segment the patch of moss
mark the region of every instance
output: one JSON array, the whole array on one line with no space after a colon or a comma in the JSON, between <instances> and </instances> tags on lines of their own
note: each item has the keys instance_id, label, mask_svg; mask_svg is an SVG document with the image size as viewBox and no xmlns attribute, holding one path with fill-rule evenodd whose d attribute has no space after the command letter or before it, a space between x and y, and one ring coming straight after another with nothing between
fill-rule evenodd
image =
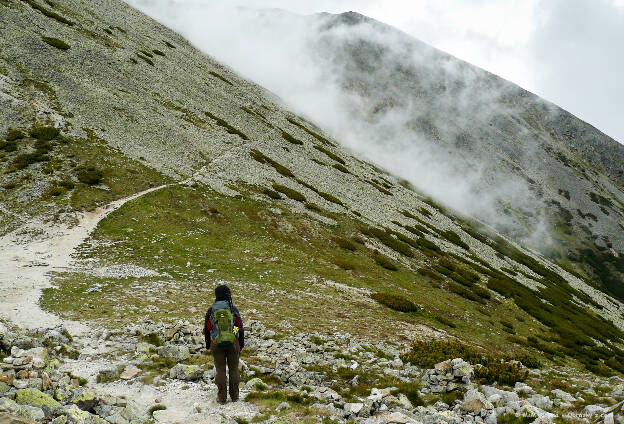
<instances>
[{"instance_id":1,"label":"patch of moss","mask_svg":"<svg viewBox=\"0 0 624 424\"><path fill-rule=\"evenodd\" d=\"M217 125L221 126L221 127L225 128L228 133L233 134L238 136L242 139L245 140L249 140L249 139L245 134L238 130L222 119L217 117L209 112L206 111L205 114L212 119L216 121Z\"/></svg>"},{"instance_id":2,"label":"patch of moss","mask_svg":"<svg viewBox=\"0 0 624 424\"><path fill-rule=\"evenodd\" d=\"M157 411L164 410L168 409L167 408L165 405L159 404L158 404L151 406L148 410L148 415L151 416Z\"/></svg>"},{"instance_id":3,"label":"patch of moss","mask_svg":"<svg viewBox=\"0 0 624 424\"><path fill-rule=\"evenodd\" d=\"M288 197L292 199L297 201L304 202L306 201L306 197L301 193L296 190L290 188L286 186L275 183L271 184L275 190L284 194Z\"/></svg>"}]
</instances>

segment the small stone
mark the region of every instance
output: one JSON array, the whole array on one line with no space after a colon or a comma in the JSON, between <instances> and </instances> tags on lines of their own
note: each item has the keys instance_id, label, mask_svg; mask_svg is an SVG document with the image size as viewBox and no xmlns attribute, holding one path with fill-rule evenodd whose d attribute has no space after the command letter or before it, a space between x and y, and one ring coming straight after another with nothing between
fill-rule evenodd
<instances>
[{"instance_id":1,"label":"small stone","mask_svg":"<svg viewBox=\"0 0 624 424\"><path fill-rule=\"evenodd\" d=\"M345 414L350 415L357 415L361 411L365 404L361 403L345 403L344 408Z\"/></svg>"},{"instance_id":2,"label":"small stone","mask_svg":"<svg viewBox=\"0 0 624 424\"><path fill-rule=\"evenodd\" d=\"M141 371L142 370L137 367L132 365L126 367L122 373L121 372L120 378L124 380L129 380L133 378L138 375Z\"/></svg>"},{"instance_id":3,"label":"small stone","mask_svg":"<svg viewBox=\"0 0 624 424\"><path fill-rule=\"evenodd\" d=\"M26 370L20 370L19 372L18 370L17 377L19 379L25 379L29 378L29 372Z\"/></svg>"},{"instance_id":4,"label":"small stone","mask_svg":"<svg viewBox=\"0 0 624 424\"><path fill-rule=\"evenodd\" d=\"M276 411L279 412L284 409L289 409L291 407L289 403L287 402L282 402L277 406Z\"/></svg>"},{"instance_id":5,"label":"small stone","mask_svg":"<svg viewBox=\"0 0 624 424\"><path fill-rule=\"evenodd\" d=\"M195 365L190 365L178 364L170 369L170 378L173 378L186 381L191 381L201 379L203 372L199 366Z\"/></svg>"}]
</instances>

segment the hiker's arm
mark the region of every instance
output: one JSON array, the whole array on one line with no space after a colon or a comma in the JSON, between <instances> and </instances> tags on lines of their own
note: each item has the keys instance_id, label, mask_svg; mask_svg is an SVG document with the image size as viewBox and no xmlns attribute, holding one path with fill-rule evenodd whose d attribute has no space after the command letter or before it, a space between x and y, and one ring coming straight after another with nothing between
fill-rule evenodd
<instances>
[{"instance_id":1,"label":"hiker's arm","mask_svg":"<svg viewBox=\"0 0 624 424\"><path fill-rule=\"evenodd\" d=\"M238 334L238 338L240 350L244 349L244 329L242 319L238 310L236 308L235 313L235 323L236 325L239 329Z\"/></svg>"},{"instance_id":2,"label":"hiker's arm","mask_svg":"<svg viewBox=\"0 0 624 424\"><path fill-rule=\"evenodd\" d=\"M210 334L211 326L210 321L211 307L206 313L203 331L205 339L205 345L207 350L210 350L211 341L210 338Z\"/></svg>"}]
</instances>

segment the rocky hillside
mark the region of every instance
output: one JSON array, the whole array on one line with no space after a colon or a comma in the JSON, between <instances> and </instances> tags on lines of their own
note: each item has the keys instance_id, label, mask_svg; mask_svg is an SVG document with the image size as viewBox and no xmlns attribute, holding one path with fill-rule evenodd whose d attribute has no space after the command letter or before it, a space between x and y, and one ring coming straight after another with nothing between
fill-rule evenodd
<instances>
[{"instance_id":1,"label":"rocky hillside","mask_svg":"<svg viewBox=\"0 0 624 424\"><path fill-rule=\"evenodd\" d=\"M349 110L354 124L363 122L369 134L383 148L404 150L408 153L388 154L389 161L421 149L440 168L450 167L447 173L441 171L435 175L456 180L458 175L471 180L471 192L464 194L481 200L485 210L473 207L478 215L514 240L531 245L561 263L570 263L581 272L586 273L605 290L622 300L624 296L623 274L624 264L619 257L624 251L624 146L571 114L509 82L433 48L393 28L351 11L340 15L323 15L314 43L316 65L340 87L345 109ZM421 186L422 190L442 198L448 197L432 188ZM392 164L380 159L391 170Z\"/></svg>"},{"instance_id":2,"label":"rocky hillside","mask_svg":"<svg viewBox=\"0 0 624 424\"><path fill-rule=\"evenodd\" d=\"M444 352L436 363L470 354L473 364L502 362L513 370L520 355L537 356L544 364L608 376L624 371L624 305L590 275L556 265L543 256L514 244L483 224L447 210L402 181L354 155L313 124L287 110L275 96L200 53L179 36L121 2L2 0L0 4L0 202L0 277L1 315L35 332L29 336L41 340L41 328L57 324L58 317L87 333L94 328L117 331L144 319L172 324L181 319L200 323L216 284L227 281L245 318L257 320L280 337L349 334L365 343L392 343L392 360L402 351L404 362L431 369L410 344L430 339L462 340L468 347ZM22 351L13 352L13 344L2 347L10 365L22 366ZM321 371L338 386L344 377L341 365ZM405 379L383 382L374 377L366 391L401 384ZM127 406L115 399L107 411L120 415ZM361 403L354 396L333 408ZM463 386L452 386L450 391L463 398ZM356 404L341 420L364 409ZM264 395L256 395L255 403L266 406ZM294 399L302 399L300 381ZM40 374L32 375L37 391ZM167 355L158 351L151 361ZM330 408L329 417L340 413ZM67 380L59 373L57 383ZM585 405L572 404L572 411Z\"/></svg>"}]
</instances>

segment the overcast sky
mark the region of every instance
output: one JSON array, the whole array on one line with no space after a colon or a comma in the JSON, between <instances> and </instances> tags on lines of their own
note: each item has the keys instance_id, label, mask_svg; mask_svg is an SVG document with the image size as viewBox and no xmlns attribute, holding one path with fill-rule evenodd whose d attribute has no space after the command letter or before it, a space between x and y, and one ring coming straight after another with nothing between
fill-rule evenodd
<instances>
[{"instance_id":1,"label":"overcast sky","mask_svg":"<svg viewBox=\"0 0 624 424\"><path fill-rule=\"evenodd\" d=\"M624 0L314 0L231 0L227 3L260 8L280 8L304 14L326 11L336 13L353 10L394 26L438 48L503 77L559 105L624 143L624 84L620 81L624 70ZM187 0L172 0L184 7ZM141 0L130 0L134 5Z\"/></svg>"}]
</instances>

